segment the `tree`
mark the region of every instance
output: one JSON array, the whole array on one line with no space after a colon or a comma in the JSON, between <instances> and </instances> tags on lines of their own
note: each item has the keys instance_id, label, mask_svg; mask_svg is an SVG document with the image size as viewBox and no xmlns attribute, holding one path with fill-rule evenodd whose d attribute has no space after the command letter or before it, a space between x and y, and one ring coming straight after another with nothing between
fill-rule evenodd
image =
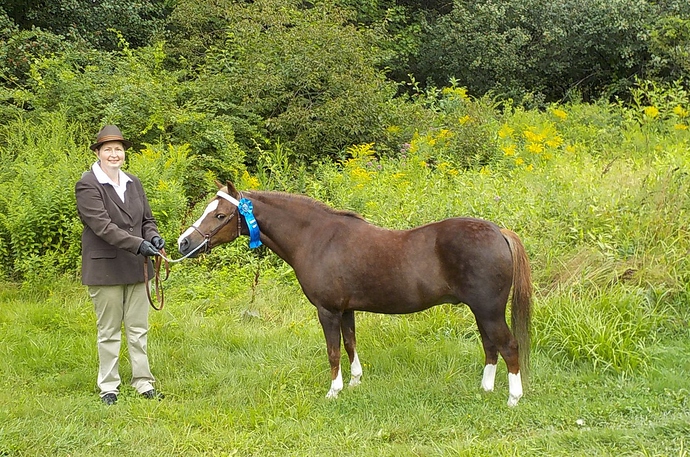
<instances>
[{"instance_id":1,"label":"tree","mask_svg":"<svg viewBox=\"0 0 690 457\"><path fill-rule=\"evenodd\" d=\"M163 20L171 10L172 0L139 0L135 2L116 0L5 0L3 6L9 17L23 30L38 28L66 37L81 38L100 49L112 50L117 49L118 43L117 36L108 32L108 28L119 30L132 47L147 45L154 34L162 30Z\"/></svg>"},{"instance_id":2,"label":"tree","mask_svg":"<svg viewBox=\"0 0 690 457\"><path fill-rule=\"evenodd\" d=\"M576 89L588 98L596 98L609 86L627 81L634 75L640 73L649 59L647 48L647 26L654 10L646 0L516 0L509 2L502 0L455 0L452 12L430 25L419 53L414 71L419 79L432 81L435 85L444 85L454 76L474 94L482 94L494 90L507 96L518 96L527 92L541 94L549 100L560 100L569 90Z\"/></svg>"},{"instance_id":3,"label":"tree","mask_svg":"<svg viewBox=\"0 0 690 457\"><path fill-rule=\"evenodd\" d=\"M298 158L309 162L325 156L336 157L350 144L372 141L382 129L387 101L391 99L396 89L377 68L380 53L373 36L353 25L351 14L327 2L306 6L299 0L259 0L252 2L219 1L211 5L195 0L181 0L171 18L171 28L179 32L179 37L196 36L198 41L180 43L177 39L169 44L175 53L196 67L202 87L215 89L202 95L210 106L238 107L263 120L260 127L270 141L281 143L293 151Z\"/></svg>"}]
</instances>

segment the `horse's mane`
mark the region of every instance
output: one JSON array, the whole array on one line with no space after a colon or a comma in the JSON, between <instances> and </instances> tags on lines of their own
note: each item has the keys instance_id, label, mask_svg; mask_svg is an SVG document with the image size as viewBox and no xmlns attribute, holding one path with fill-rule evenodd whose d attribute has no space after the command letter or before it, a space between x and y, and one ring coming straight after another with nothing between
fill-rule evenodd
<instances>
[{"instance_id":1,"label":"horse's mane","mask_svg":"<svg viewBox=\"0 0 690 457\"><path fill-rule=\"evenodd\" d=\"M317 210L321 210L331 214L355 218L361 220L366 220L359 214L350 210L343 210L335 209L325 203L305 195L276 191L251 191L246 194L253 194L277 196L289 200L293 200L303 202Z\"/></svg>"}]
</instances>

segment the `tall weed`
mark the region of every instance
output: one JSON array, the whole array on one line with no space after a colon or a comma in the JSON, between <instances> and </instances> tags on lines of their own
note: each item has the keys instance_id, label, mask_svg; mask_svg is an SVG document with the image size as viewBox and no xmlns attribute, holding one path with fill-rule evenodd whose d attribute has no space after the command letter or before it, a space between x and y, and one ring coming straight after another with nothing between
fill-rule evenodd
<instances>
[{"instance_id":1,"label":"tall weed","mask_svg":"<svg viewBox=\"0 0 690 457\"><path fill-rule=\"evenodd\" d=\"M1 236L7 243L2 254L6 260L7 274L21 277L25 274L40 275L55 268L59 271L73 270L79 255L79 237L81 228L77 223L76 208L73 195L76 178L85 168L87 153L77 146L76 139L81 138L79 126L69 122L64 114L44 114L37 122L19 118L1 129L5 144L0 149L3 157L0 186L0 230Z\"/></svg>"},{"instance_id":2,"label":"tall weed","mask_svg":"<svg viewBox=\"0 0 690 457\"><path fill-rule=\"evenodd\" d=\"M630 373L647 368L650 363L649 347L657 342L657 332L666 325L670 316L662 298L639 287L614 286L600 287L591 282L584 282L572 287L564 287L553 293L537 311L533 321L536 346L565 363L590 364L596 369Z\"/></svg>"}]
</instances>

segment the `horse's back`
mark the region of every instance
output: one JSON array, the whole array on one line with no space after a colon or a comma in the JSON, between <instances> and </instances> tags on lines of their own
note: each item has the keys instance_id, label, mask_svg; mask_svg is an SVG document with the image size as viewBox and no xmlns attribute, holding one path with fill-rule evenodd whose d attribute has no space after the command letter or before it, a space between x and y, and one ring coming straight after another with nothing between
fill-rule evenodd
<instances>
[{"instance_id":1,"label":"horse's back","mask_svg":"<svg viewBox=\"0 0 690 457\"><path fill-rule=\"evenodd\" d=\"M491 282L510 285L512 266L509 247L496 225L488 221L470 218L451 218L407 230L389 230L367 224L353 224L336 235L330 235L328 248L321 252L319 259L310 266L307 274L298 276L305 292L312 302L318 302L328 306L386 313L406 313L419 311L441 303L471 302L481 288L497 289Z\"/></svg>"}]
</instances>

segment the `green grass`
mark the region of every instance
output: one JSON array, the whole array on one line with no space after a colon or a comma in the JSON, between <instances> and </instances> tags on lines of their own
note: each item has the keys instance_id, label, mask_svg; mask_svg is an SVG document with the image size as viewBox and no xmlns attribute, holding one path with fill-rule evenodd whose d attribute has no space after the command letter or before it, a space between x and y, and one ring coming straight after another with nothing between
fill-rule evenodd
<instances>
[{"instance_id":1,"label":"green grass","mask_svg":"<svg viewBox=\"0 0 690 457\"><path fill-rule=\"evenodd\" d=\"M142 400L126 385L116 406L101 405L95 387L96 354L94 317L84 287L65 279L54 282L50 291L2 285L0 296L0 456L69 455L73 456L144 455L237 455L276 456L347 455L378 456L411 455L428 456L469 455L645 455L686 456L690 432L690 393L688 389L690 334L675 334L646 342L649 361L645 367L618 371L556 351L537 337L532 362L532 375L525 395L517 408L507 408L507 377L504 364L499 365L495 393L485 393L479 388L483 359L473 320L467 308L443 306L410 316L358 315L358 345L365 372L362 386L345 389L337 400L325 400L329 379L325 345L314 310L294 284L269 275L260 280L253 303L250 294L217 287L213 298L186 299L189 278L199 266L176 266L167 288L167 305L163 312L152 312L150 344L152 367L167 398L160 402ZM557 317L550 317L536 327L547 342L559 336ZM544 308L563 306L556 301L537 302L535 320L548 316ZM122 379L127 383L129 367L123 352Z\"/></svg>"}]
</instances>

